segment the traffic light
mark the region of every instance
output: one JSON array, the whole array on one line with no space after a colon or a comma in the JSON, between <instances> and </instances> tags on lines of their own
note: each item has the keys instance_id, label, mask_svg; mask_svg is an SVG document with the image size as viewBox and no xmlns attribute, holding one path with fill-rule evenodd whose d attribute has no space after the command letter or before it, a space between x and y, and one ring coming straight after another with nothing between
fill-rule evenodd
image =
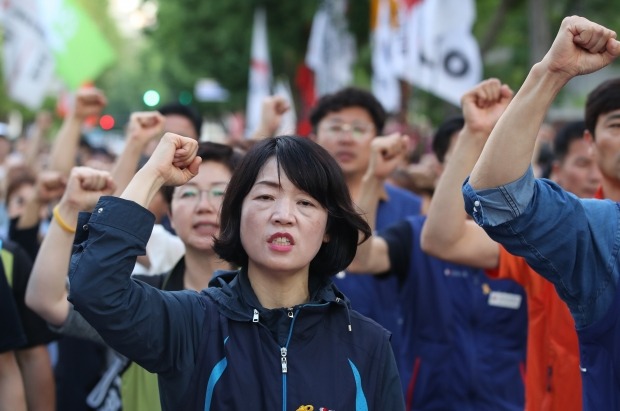
<instances>
[{"instance_id":1,"label":"traffic light","mask_svg":"<svg viewBox=\"0 0 620 411\"><path fill-rule=\"evenodd\" d=\"M182 91L179 95L179 102L184 105L188 105L192 103L192 101L193 97L191 92L187 91Z\"/></svg>"},{"instance_id":2,"label":"traffic light","mask_svg":"<svg viewBox=\"0 0 620 411\"><path fill-rule=\"evenodd\" d=\"M160 94L155 90L150 89L146 91L143 96L143 100L145 105L149 107L154 107L158 105L160 101Z\"/></svg>"},{"instance_id":3,"label":"traffic light","mask_svg":"<svg viewBox=\"0 0 620 411\"><path fill-rule=\"evenodd\" d=\"M115 121L114 117L108 114L101 116L99 120L99 126L104 130L110 130L114 127L115 123Z\"/></svg>"}]
</instances>

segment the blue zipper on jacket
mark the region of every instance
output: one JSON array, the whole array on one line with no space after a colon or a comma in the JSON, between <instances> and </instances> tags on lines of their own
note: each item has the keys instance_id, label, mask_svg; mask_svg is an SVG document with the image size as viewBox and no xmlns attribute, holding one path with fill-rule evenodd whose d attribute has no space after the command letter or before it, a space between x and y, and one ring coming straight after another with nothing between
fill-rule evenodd
<instances>
[{"instance_id":1,"label":"blue zipper on jacket","mask_svg":"<svg viewBox=\"0 0 620 411\"><path fill-rule=\"evenodd\" d=\"M289 328L289 333L286 341L285 346L280 348L281 364L282 369L283 387L283 411L286 411L287 397L287 384L288 362L288 347L291 339L294 326L296 318L299 313L300 309L306 307L318 307L327 305L330 303L324 303L320 304L305 304L299 307L294 312L290 308L289 313L293 313L292 318L291 324Z\"/></svg>"},{"instance_id":2,"label":"blue zipper on jacket","mask_svg":"<svg viewBox=\"0 0 620 411\"><path fill-rule=\"evenodd\" d=\"M299 308L297 308L293 314L291 324L289 328L289 333L286 341L285 346L280 348L281 363L282 371L283 395L283 411L286 411L287 397L287 384L288 362L287 355L288 347L290 342L295 321L299 312ZM288 312L292 314L292 309Z\"/></svg>"}]
</instances>

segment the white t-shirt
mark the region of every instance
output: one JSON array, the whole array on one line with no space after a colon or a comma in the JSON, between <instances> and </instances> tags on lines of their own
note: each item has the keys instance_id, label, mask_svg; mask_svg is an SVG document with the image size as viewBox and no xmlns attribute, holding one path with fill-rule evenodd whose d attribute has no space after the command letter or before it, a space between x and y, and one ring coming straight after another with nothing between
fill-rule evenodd
<instances>
[{"instance_id":1,"label":"white t-shirt","mask_svg":"<svg viewBox=\"0 0 620 411\"><path fill-rule=\"evenodd\" d=\"M150 262L150 267L148 268L137 262L132 273L132 274L155 275L165 273L173 268L180 259L185 254L185 247L181 239L167 230L160 224L155 224L150 238L146 246L146 252Z\"/></svg>"}]
</instances>

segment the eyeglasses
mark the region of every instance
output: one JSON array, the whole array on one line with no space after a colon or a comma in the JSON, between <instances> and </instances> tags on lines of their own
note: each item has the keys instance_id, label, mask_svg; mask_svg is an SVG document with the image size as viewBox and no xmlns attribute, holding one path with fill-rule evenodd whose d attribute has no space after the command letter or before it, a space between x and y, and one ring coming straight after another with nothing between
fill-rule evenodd
<instances>
[{"instance_id":1,"label":"eyeglasses","mask_svg":"<svg viewBox=\"0 0 620 411\"><path fill-rule=\"evenodd\" d=\"M372 134L374 130L374 126L369 123L328 123L323 126L323 131L328 138L337 138L342 136L349 131L351 135L355 140L360 140L364 139L368 137Z\"/></svg>"},{"instance_id":2,"label":"eyeglasses","mask_svg":"<svg viewBox=\"0 0 620 411\"><path fill-rule=\"evenodd\" d=\"M203 190L194 185L185 185L176 188L174 196L178 201L190 204L197 204L202 198L202 194L205 193L210 204L216 207L221 206L227 186L227 184L215 184L207 189Z\"/></svg>"}]
</instances>

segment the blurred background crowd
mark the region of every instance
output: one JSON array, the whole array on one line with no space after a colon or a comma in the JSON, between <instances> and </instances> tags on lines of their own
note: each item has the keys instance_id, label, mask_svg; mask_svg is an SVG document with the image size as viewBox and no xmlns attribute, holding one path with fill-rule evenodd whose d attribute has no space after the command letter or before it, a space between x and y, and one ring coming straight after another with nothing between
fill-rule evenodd
<instances>
[{"instance_id":1,"label":"blurred background crowd","mask_svg":"<svg viewBox=\"0 0 620 411\"><path fill-rule=\"evenodd\" d=\"M106 374L116 377L126 372L100 341L62 335L66 312L61 322L36 300L28 282L37 269L67 250L43 245L62 195L70 184L74 167L83 166L110 172L120 191L149 156L163 133L169 131L197 139L205 150L223 150L212 162L225 164L227 180L234 167L233 154L241 156L257 140L287 133L313 138L338 159L355 200L372 148L360 140L397 133L407 137L407 151L385 181L400 191L382 193L377 201L401 201L394 209L379 210L376 229L381 230L409 216L426 214L454 137L463 126L461 97L485 78L496 77L516 91L532 65L544 56L564 15L579 14L613 28L620 20L611 2L575 0L253 0L244 2L184 0L5 0L0 5L0 38L3 81L0 85L0 239L6 282L10 289L24 339L18 344L0 346L0 377L16 363L21 371L24 402L29 410L152 409L159 403L106 401L111 385L101 388ZM560 170L573 140L584 135L584 106L588 92L601 82L620 74L617 64L589 76L575 79L561 92L540 131L533 168L538 177L552 178L582 197L593 197L602 180L584 146L578 167L589 172L579 188ZM422 332L408 322L402 301L411 295L398 295L398 308L385 303L406 287L401 280L387 281L360 275L359 283L346 283L351 276L342 272L337 281L355 308L398 335L393 341L397 362L409 363L400 370L408 409L438 409L421 400L446 394L416 383L420 354L410 361L407 333ZM175 233L184 224L168 216L175 203L172 190L162 190L160 201L149 208L157 217L158 243L152 242L150 256L136 264L135 275L172 273L187 249L206 249ZM520 325L522 333L512 330L524 354L527 308L524 299L510 320ZM488 388L471 377L452 377L469 383L463 404L476 404L474 397ZM523 380L520 395L504 408L460 408L452 404L449 409L525 409ZM353 141L345 153L330 143L348 138ZM63 260L59 267L64 299L67 262ZM493 292L486 280L479 280L483 299ZM458 269L442 266L433 269L458 276ZM152 394L153 382L134 383ZM209 192L210 203L218 205L218 193ZM76 216L61 218L59 224L78 221ZM201 287L181 282L177 289ZM10 328L9 316L1 313L5 325ZM505 292L525 295L522 289ZM358 165L349 157L362 157ZM388 306L373 307L377 300ZM165 280L158 288L171 286Z\"/></svg>"}]
</instances>

